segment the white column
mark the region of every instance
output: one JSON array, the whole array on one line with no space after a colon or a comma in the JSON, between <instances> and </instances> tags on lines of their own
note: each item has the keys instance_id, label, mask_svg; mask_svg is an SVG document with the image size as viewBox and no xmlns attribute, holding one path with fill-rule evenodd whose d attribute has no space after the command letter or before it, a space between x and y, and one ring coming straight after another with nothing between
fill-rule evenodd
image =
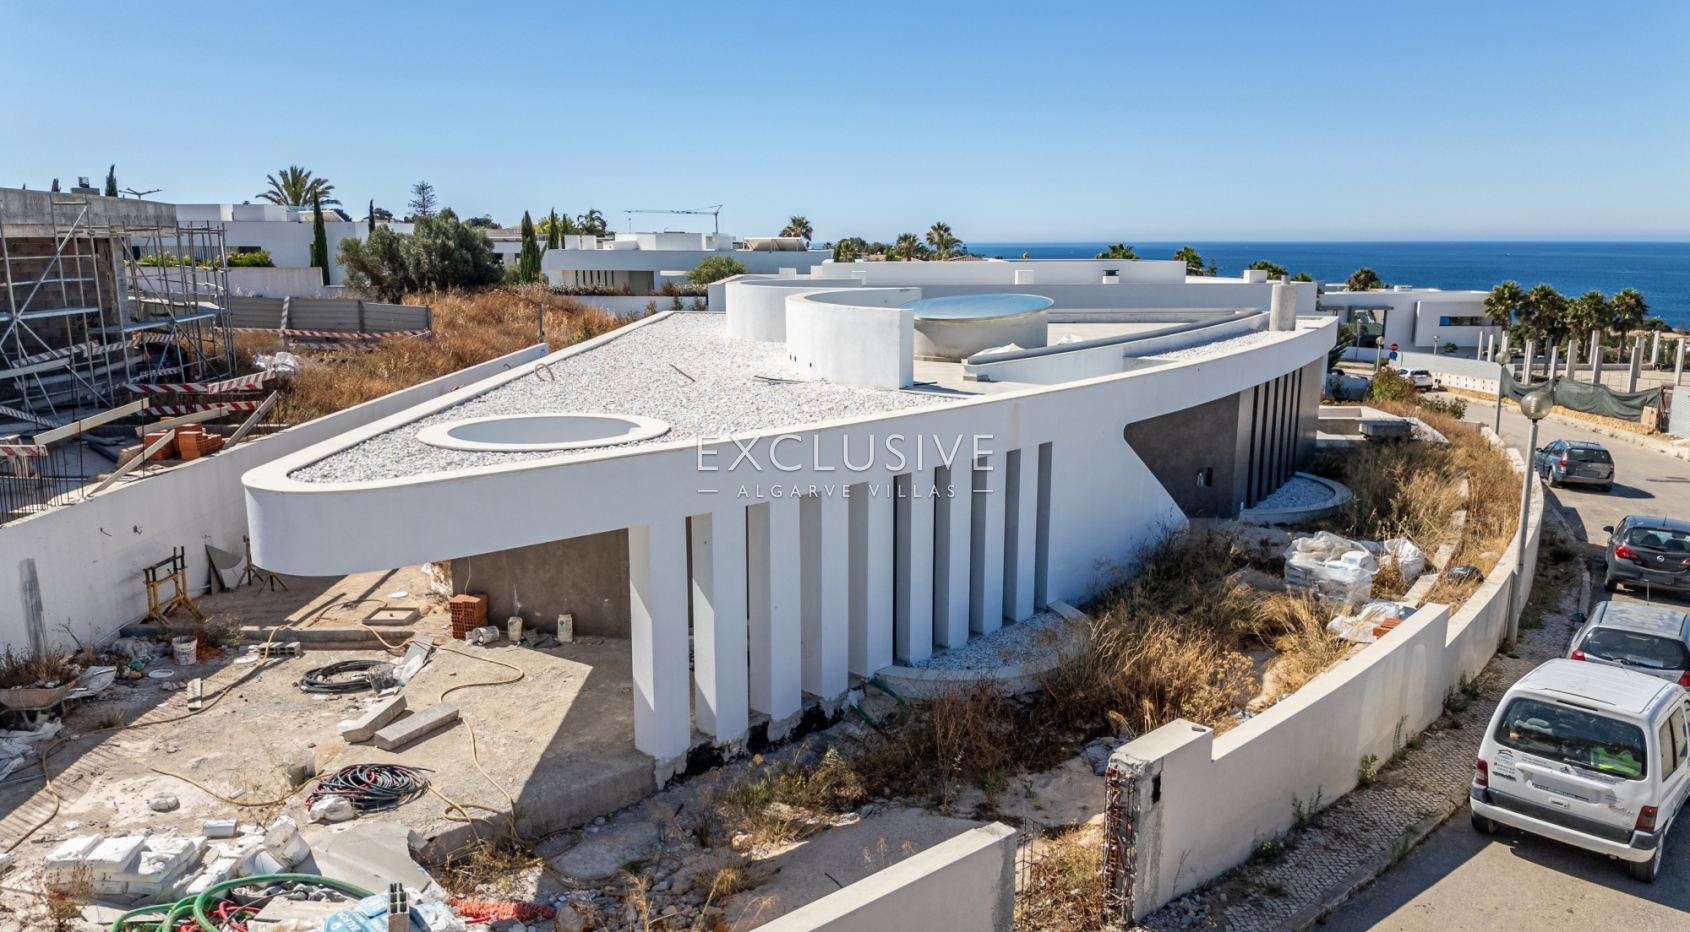
<instances>
[{"instance_id":1,"label":"white column","mask_svg":"<svg viewBox=\"0 0 1690 932\"><path fill-rule=\"evenodd\" d=\"M1003 614L1007 621L1022 621L1031 618L1034 613L1034 572L1036 564L1037 510L1038 500L1038 450L1036 446L1012 452L1007 457L1005 483L1006 494L1004 547Z\"/></svg>"},{"instance_id":2,"label":"white column","mask_svg":"<svg viewBox=\"0 0 1690 932\"><path fill-rule=\"evenodd\" d=\"M890 665L893 659L893 593L894 559L893 533L896 487L895 478L889 477L851 486L849 504L849 672L865 678Z\"/></svg>"},{"instance_id":3,"label":"white column","mask_svg":"<svg viewBox=\"0 0 1690 932\"><path fill-rule=\"evenodd\" d=\"M660 768L685 754L690 744L691 728L688 662L686 540L684 521L678 519L628 528L629 550L632 673L636 748L657 759Z\"/></svg>"},{"instance_id":4,"label":"white column","mask_svg":"<svg viewBox=\"0 0 1690 932\"><path fill-rule=\"evenodd\" d=\"M801 679L803 691L827 700L844 693L848 686L849 618L849 504L840 486L834 486L835 495L807 495L800 499L801 528L800 549L802 568L802 659Z\"/></svg>"},{"instance_id":5,"label":"white column","mask_svg":"<svg viewBox=\"0 0 1690 932\"><path fill-rule=\"evenodd\" d=\"M1649 363L1652 369L1658 367L1660 359L1662 342L1659 330L1653 332Z\"/></svg>"},{"instance_id":6,"label":"white column","mask_svg":"<svg viewBox=\"0 0 1690 932\"><path fill-rule=\"evenodd\" d=\"M1547 374L1548 380L1552 380L1556 377L1559 365L1559 345L1551 345L1551 350L1549 358Z\"/></svg>"},{"instance_id":7,"label":"white column","mask_svg":"<svg viewBox=\"0 0 1690 932\"><path fill-rule=\"evenodd\" d=\"M982 634L995 633L1002 625L1003 603L1005 455L1000 451L979 457L972 474L972 551L969 619L971 632Z\"/></svg>"},{"instance_id":8,"label":"white column","mask_svg":"<svg viewBox=\"0 0 1690 932\"><path fill-rule=\"evenodd\" d=\"M742 739L748 727L748 635L746 559L746 516L744 508L730 507L720 512L692 517L693 655L695 692L695 717L697 728L721 743Z\"/></svg>"},{"instance_id":9,"label":"white column","mask_svg":"<svg viewBox=\"0 0 1690 932\"><path fill-rule=\"evenodd\" d=\"M1567 375L1570 381L1576 381L1576 370L1580 345L1578 339L1572 338L1569 342L1569 348L1567 358Z\"/></svg>"},{"instance_id":10,"label":"white column","mask_svg":"<svg viewBox=\"0 0 1690 932\"><path fill-rule=\"evenodd\" d=\"M896 478L895 521L897 563L895 568L894 621L894 654L897 661L914 664L931 657L934 638L934 525L935 505L932 472L924 470L900 476Z\"/></svg>"},{"instance_id":11,"label":"white column","mask_svg":"<svg viewBox=\"0 0 1690 932\"><path fill-rule=\"evenodd\" d=\"M936 488L934 532L934 642L936 648L955 649L966 645L969 637L969 606L971 549L972 499L969 468L964 457L949 469L935 469Z\"/></svg>"},{"instance_id":12,"label":"white column","mask_svg":"<svg viewBox=\"0 0 1690 932\"><path fill-rule=\"evenodd\" d=\"M798 500L784 497L748 507L749 649L749 706L778 723L795 715L801 708L801 575L799 555L800 522Z\"/></svg>"},{"instance_id":13,"label":"white column","mask_svg":"<svg viewBox=\"0 0 1690 932\"><path fill-rule=\"evenodd\" d=\"M1685 338L1680 337L1677 342L1676 358L1675 365L1674 386L1680 385L1684 368L1685 358Z\"/></svg>"},{"instance_id":14,"label":"white column","mask_svg":"<svg viewBox=\"0 0 1690 932\"><path fill-rule=\"evenodd\" d=\"M1628 367L1627 384L1626 392L1636 392L1640 374L1643 352L1643 337L1639 336L1633 339Z\"/></svg>"},{"instance_id":15,"label":"white column","mask_svg":"<svg viewBox=\"0 0 1690 932\"><path fill-rule=\"evenodd\" d=\"M1602 369L1604 353L1601 341L1600 331L1593 330L1591 335L1590 352L1592 364L1592 384L1602 384Z\"/></svg>"},{"instance_id":16,"label":"white column","mask_svg":"<svg viewBox=\"0 0 1690 932\"><path fill-rule=\"evenodd\" d=\"M1528 386L1533 383L1533 367L1537 345L1535 340L1528 339L1525 344L1524 360L1521 371L1520 385Z\"/></svg>"}]
</instances>

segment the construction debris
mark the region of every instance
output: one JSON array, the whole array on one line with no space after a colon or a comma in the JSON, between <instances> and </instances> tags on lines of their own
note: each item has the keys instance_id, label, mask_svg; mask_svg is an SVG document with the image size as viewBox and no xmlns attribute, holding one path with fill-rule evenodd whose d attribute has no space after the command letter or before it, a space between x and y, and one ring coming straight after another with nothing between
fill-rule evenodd
<instances>
[{"instance_id":1,"label":"construction debris","mask_svg":"<svg viewBox=\"0 0 1690 932\"><path fill-rule=\"evenodd\" d=\"M374 739L376 746L382 750L393 751L457 721L460 713L457 707L444 703L439 703L387 726L375 733Z\"/></svg>"}]
</instances>

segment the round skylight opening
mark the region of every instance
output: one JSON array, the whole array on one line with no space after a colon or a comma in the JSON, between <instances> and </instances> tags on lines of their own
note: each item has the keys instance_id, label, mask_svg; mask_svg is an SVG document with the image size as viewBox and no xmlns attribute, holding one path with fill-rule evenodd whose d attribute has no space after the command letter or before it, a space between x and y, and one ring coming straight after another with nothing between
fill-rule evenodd
<instances>
[{"instance_id":1,"label":"round skylight opening","mask_svg":"<svg viewBox=\"0 0 1690 932\"><path fill-rule=\"evenodd\" d=\"M666 422L634 415L558 413L505 415L465 419L425 427L416 435L421 442L440 448L476 452L537 452L578 450L644 441L666 434L670 428Z\"/></svg>"}]
</instances>

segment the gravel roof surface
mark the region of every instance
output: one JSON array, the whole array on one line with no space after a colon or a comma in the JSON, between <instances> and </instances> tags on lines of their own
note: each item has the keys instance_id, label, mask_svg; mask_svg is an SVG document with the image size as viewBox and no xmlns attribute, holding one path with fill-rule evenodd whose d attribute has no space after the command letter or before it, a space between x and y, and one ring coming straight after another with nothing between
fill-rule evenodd
<instances>
[{"instance_id":1,"label":"gravel roof surface","mask_svg":"<svg viewBox=\"0 0 1690 932\"><path fill-rule=\"evenodd\" d=\"M644 415L670 424L669 432L651 440L621 446L630 447L932 406L954 400L944 395L867 389L816 380L770 383L755 376L801 380L789 363L784 344L729 339L724 314L681 313L641 327L600 346L551 364L555 382L527 375L462 403L391 431L291 473L293 479L310 482L370 481L602 451L480 452L439 449L415 439L422 427L475 417L531 413L604 413Z\"/></svg>"},{"instance_id":2,"label":"gravel roof surface","mask_svg":"<svg viewBox=\"0 0 1690 932\"><path fill-rule=\"evenodd\" d=\"M1149 358L1159 360L1187 360L1231 353L1268 341L1286 332L1280 331L1268 331L1264 330L1243 334L1239 336L1165 353L1158 354Z\"/></svg>"},{"instance_id":3,"label":"gravel roof surface","mask_svg":"<svg viewBox=\"0 0 1690 932\"><path fill-rule=\"evenodd\" d=\"M989 670L1008 665L1043 659L1057 651L1064 623L1061 615L1047 611L1024 621L1008 625L993 633L972 640L963 647L935 655L914 667L935 670Z\"/></svg>"},{"instance_id":4,"label":"gravel roof surface","mask_svg":"<svg viewBox=\"0 0 1690 932\"><path fill-rule=\"evenodd\" d=\"M1301 477L1294 477L1254 507L1259 510L1274 510L1307 507L1323 503L1334 497L1332 490L1320 483Z\"/></svg>"}]
</instances>

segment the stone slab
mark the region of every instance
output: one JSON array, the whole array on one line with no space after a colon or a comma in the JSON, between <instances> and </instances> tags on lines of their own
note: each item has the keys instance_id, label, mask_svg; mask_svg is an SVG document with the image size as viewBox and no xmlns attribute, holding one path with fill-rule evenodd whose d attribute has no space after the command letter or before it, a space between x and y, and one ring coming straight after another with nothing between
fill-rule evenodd
<instances>
[{"instance_id":1,"label":"stone slab","mask_svg":"<svg viewBox=\"0 0 1690 932\"><path fill-rule=\"evenodd\" d=\"M375 733L374 742L379 749L390 751L398 749L433 732L446 727L458 720L459 712L457 707L444 703L439 703L384 727Z\"/></svg>"},{"instance_id":2,"label":"stone slab","mask_svg":"<svg viewBox=\"0 0 1690 932\"><path fill-rule=\"evenodd\" d=\"M339 735L349 743L368 741L380 730L391 722L406 709L406 701L403 694L397 694L378 702L357 719L341 721L338 726Z\"/></svg>"},{"instance_id":3,"label":"stone slab","mask_svg":"<svg viewBox=\"0 0 1690 932\"><path fill-rule=\"evenodd\" d=\"M656 852L661 841L659 826L649 822L631 822L608 825L594 833L585 833L575 846L552 862L553 867L568 878L581 881L592 881L612 877L628 863L646 859Z\"/></svg>"}]
</instances>

